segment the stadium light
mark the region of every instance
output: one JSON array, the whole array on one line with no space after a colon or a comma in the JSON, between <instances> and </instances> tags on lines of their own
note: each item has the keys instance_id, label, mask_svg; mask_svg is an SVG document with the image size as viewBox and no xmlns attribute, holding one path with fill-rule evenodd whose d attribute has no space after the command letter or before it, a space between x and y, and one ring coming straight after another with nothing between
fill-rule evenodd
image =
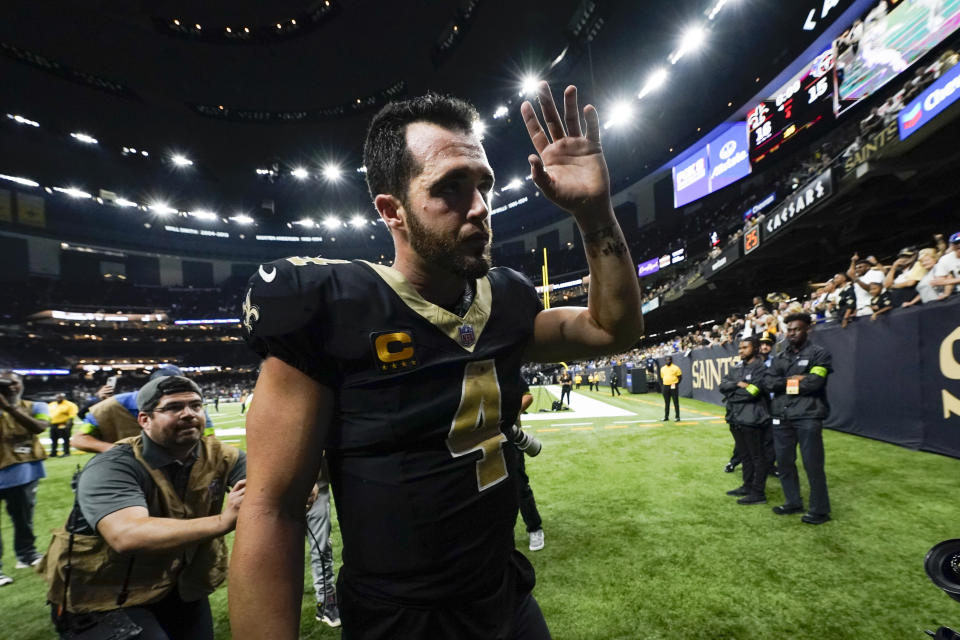
<instances>
[{"instance_id":1,"label":"stadium light","mask_svg":"<svg viewBox=\"0 0 960 640\"><path fill-rule=\"evenodd\" d=\"M639 100L643 98L649 93L663 86L668 77L668 73L666 69L662 68L658 68L649 75L643 87L638 95Z\"/></svg>"},{"instance_id":2,"label":"stadium light","mask_svg":"<svg viewBox=\"0 0 960 640\"><path fill-rule=\"evenodd\" d=\"M131 201L124 198L117 198L113 201L116 206L127 208L128 207L136 207L139 205L135 202Z\"/></svg>"},{"instance_id":3,"label":"stadium light","mask_svg":"<svg viewBox=\"0 0 960 640\"><path fill-rule=\"evenodd\" d=\"M54 191L56 191L77 199L89 199L93 197L91 194L81 190L74 187L53 187Z\"/></svg>"},{"instance_id":4,"label":"stadium light","mask_svg":"<svg viewBox=\"0 0 960 640\"><path fill-rule=\"evenodd\" d=\"M338 217L333 215L329 215L323 219L323 226L329 230L334 230L340 227L342 223Z\"/></svg>"},{"instance_id":5,"label":"stadium light","mask_svg":"<svg viewBox=\"0 0 960 640\"><path fill-rule=\"evenodd\" d=\"M309 218L304 218L294 223L307 228L312 228L315 226L315 222Z\"/></svg>"},{"instance_id":6,"label":"stadium light","mask_svg":"<svg viewBox=\"0 0 960 640\"><path fill-rule=\"evenodd\" d=\"M22 185L32 187L39 187L40 185L38 182L25 178L3 174L0 174L0 179L2 179L16 183Z\"/></svg>"},{"instance_id":7,"label":"stadium light","mask_svg":"<svg viewBox=\"0 0 960 640\"><path fill-rule=\"evenodd\" d=\"M177 210L162 202L156 202L149 205L149 209L160 215L165 215L177 213Z\"/></svg>"},{"instance_id":8,"label":"stadium light","mask_svg":"<svg viewBox=\"0 0 960 640\"><path fill-rule=\"evenodd\" d=\"M247 215L243 214L238 214L229 218L239 224L244 224L242 225L250 224L254 222L253 218Z\"/></svg>"},{"instance_id":9,"label":"stadium light","mask_svg":"<svg viewBox=\"0 0 960 640\"><path fill-rule=\"evenodd\" d=\"M502 192L504 192L520 188L523 186L523 181L519 178L514 178L501 189Z\"/></svg>"},{"instance_id":10,"label":"stadium light","mask_svg":"<svg viewBox=\"0 0 960 640\"><path fill-rule=\"evenodd\" d=\"M323 168L323 178L329 182L338 182L342 176L342 170L340 166L334 163L328 163Z\"/></svg>"},{"instance_id":11,"label":"stadium light","mask_svg":"<svg viewBox=\"0 0 960 640\"><path fill-rule=\"evenodd\" d=\"M507 107L503 105L499 105L495 110L492 116L495 119L500 119L508 115L509 112Z\"/></svg>"},{"instance_id":12,"label":"stadium light","mask_svg":"<svg viewBox=\"0 0 960 640\"><path fill-rule=\"evenodd\" d=\"M291 175L299 180L303 180L309 177L309 172L305 168L301 167L297 167L291 171Z\"/></svg>"},{"instance_id":13,"label":"stadium light","mask_svg":"<svg viewBox=\"0 0 960 640\"><path fill-rule=\"evenodd\" d=\"M472 131L477 137L482 138L485 132L486 128L486 124L480 119L476 119L472 124Z\"/></svg>"},{"instance_id":14,"label":"stadium light","mask_svg":"<svg viewBox=\"0 0 960 640\"><path fill-rule=\"evenodd\" d=\"M175 166L180 167L185 167L194 165L193 161L186 157L181 154L173 154L171 157L171 161Z\"/></svg>"},{"instance_id":15,"label":"stadium light","mask_svg":"<svg viewBox=\"0 0 960 640\"><path fill-rule=\"evenodd\" d=\"M522 77L520 96L530 95L536 92L539 85L540 81L536 76L529 74Z\"/></svg>"},{"instance_id":16,"label":"stadium light","mask_svg":"<svg viewBox=\"0 0 960 640\"><path fill-rule=\"evenodd\" d=\"M79 132L73 132L69 135L80 142L88 144L98 144L98 140L95 138L87 134Z\"/></svg>"},{"instance_id":17,"label":"stadium light","mask_svg":"<svg viewBox=\"0 0 960 640\"><path fill-rule=\"evenodd\" d=\"M700 49L706 41L707 33L706 29L700 25L694 25L687 28L683 34L681 39L681 43L678 49L670 55L669 60L671 64L675 64L686 54Z\"/></svg>"},{"instance_id":18,"label":"stadium light","mask_svg":"<svg viewBox=\"0 0 960 640\"><path fill-rule=\"evenodd\" d=\"M612 127L617 127L626 124L632 120L633 116L633 108L627 101L619 101L611 107L610 112L605 121L604 128L608 129Z\"/></svg>"},{"instance_id":19,"label":"stadium light","mask_svg":"<svg viewBox=\"0 0 960 640\"><path fill-rule=\"evenodd\" d=\"M358 229L366 225L366 220L361 214L357 214L352 216L349 222L353 228Z\"/></svg>"},{"instance_id":20,"label":"stadium light","mask_svg":"<svg viewBox=\"0 0 960 640\"><path fill-rule=\"evenodd\" d=\"M728 0L716 0L716 1L712 8L708 10L707 14L708 20L714 20L717 15L723 8L727 4Z\"/></svg>"},{"instance_id":21,"label":"stadium light","mask_svg":"<svg viewBox=\"0 0 960 640\"><path fill-rule=\"evenodd\" d=\"M13 120L19 124L30 125L28 126L39 127L39 123L24 117L17 114L13 114L7 113L6 115L9 119Z\"/></svg>"},{"instance_id":22,"label":"stadium light","mask_svg":"<svg viewBox=\"0 0 960 640\"><path fill-rule=\"evenodd\" d=\"M207 210L196 210L194 211L190 211L189 214L194 217L204 220L214 220L218 217L217 214Z\"/></svg>"}]
</instances>

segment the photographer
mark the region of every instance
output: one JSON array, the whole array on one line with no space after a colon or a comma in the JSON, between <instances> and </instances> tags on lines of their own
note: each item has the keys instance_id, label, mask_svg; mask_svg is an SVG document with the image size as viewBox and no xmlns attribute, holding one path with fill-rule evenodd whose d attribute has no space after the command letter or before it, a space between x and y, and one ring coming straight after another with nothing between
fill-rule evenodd
<instances>
[{"instance_id":1,"label":"photographer","mask_svg":"<svg viewBox=\"0 0 960 640\"><path fill-rule=\"evenodd\" d=\"M97 392L99 396L104 389L110 390L106 398L90 407L88 412L79 426L78 432L71 437L69 443L79 450L94 453L101 453L111 449L118 440L140 435L139 412L137 404L138 393L134 391L113 395L113 387L109 385ZM149 381L166 376L181 376L182 372L178 366L166 365L155 370L150 376ZM205 426L204 436L214 435L213 422L204 408Z\"/></svg>"},{"instance_id":2,"label":"photographer","mask_svg":"<svg viewBox=\"0 0 960 640\"><path fill-rule=\"evenodd\" d=\"M521 380L523 388L520 408L516 422L508 431L507 435L512 447L504 447L504 452L516 471L516 482L521 515L524 521L529 537L529 549L534 552L544 548L544 533L542 527L542 521L537 508L533 492L525 468L524 452L533 458L540 453L542 446L539 440L523 431L521 427L521 414L525 413L533 401L528 385Z\"/></svg>"},{"instance_id":3,"label":"photographer","mask_svg":"<svg viewBox=\"0 0 960 640\"><path fill-rule=\"evenodd\" d=\"M22 400L23 386L21 377L10 370L0 371L0 502L5 502L7 511L13 521L14 539L14 548L17 559L16 568L26 568L37 564L41 560L35 546L35 537L33 531L33 515L39 479L46 476L42 461L46 455L37 437L50 425L47 404ZM0 572L0 587L9 584L14 580ZM2 539L0 539L0 558L2 558Z\"/></svg>"},{"instance_id":4,"label":"photographer","mask_svg":"<svg viewBox=\"0 0 960 640\"><path fill-rule=\"evenodd\" d=\"M213 623L207 597L225 578L227 567L225 535L234 529L245 486L246 460L244 453L211 437L204 437L204 408L199 386L182 376L165 376L149 382L137 392L138 420L143 434L117 442L109 451L92 458L78 477L75 505L65 527L56 531L40 568L50 586L48 594L53 623L63 638L94 629L104 637L180 638L201 639L213 638ZM130 635L113 636L120 629ZM132 635L140 628L142 636Z\"/></svg>"}]
</instances>

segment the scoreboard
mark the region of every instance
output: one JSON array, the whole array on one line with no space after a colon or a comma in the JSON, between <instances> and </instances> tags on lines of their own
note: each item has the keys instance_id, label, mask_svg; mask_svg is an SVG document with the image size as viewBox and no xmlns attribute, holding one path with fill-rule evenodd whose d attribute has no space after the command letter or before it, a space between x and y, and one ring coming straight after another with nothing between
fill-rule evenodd
<instances>
[{"instance_id":1,"label":"scoreboard","mask_svg":"<svg viewBox=\"0 0 960 640\"><path fill-rule=\"evenodd\" d=\"M786 142L822 120L833 115L833 86L831 74L834 64L834 55L831 47L820 54L789 82L779 89L773 97L762 101L747 114L750 158L752 163L757 163L776 151Z\"/></svg>"}]
</instances>

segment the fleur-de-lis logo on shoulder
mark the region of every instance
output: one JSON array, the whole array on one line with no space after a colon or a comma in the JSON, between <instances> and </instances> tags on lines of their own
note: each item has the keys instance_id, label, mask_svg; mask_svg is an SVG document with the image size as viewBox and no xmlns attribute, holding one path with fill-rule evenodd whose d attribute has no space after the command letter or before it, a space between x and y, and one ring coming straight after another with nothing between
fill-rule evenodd
<instances>
[{"instance_id":1,"label":"fleur-de-lis logo on shoulder","mask_svg":"<svg viewBox=\"0 0 960 640\"><path fill-rule=\"evenodd\" d=\"M258 322L260 318L260 311L258 306L251 303L251 299L252 287L247 292L245 299L242 306L243 324L246 329L249 333L253 333L253 327L254 323Z\"/></svg>"}]
</instances>

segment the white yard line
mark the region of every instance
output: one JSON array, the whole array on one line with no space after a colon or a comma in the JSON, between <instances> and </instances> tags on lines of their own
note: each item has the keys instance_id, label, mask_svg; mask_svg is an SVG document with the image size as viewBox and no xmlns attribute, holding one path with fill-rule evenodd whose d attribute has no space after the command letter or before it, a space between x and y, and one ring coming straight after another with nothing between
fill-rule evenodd
<instances>
[{"instance_id":1,"label":"white yard line","mask_svg":"<svg viewBox=\"0 0 960 640\"><path fill-rule=\"evenodd\" d=\"M574 391L570 396L570 410L561 413L557 412L532 413L522 416L522 421L536 421L555 420L567 418L576 419L586 419L604 417L636 416L635 413L609 404ZM555 397L559 398L561 390L560 385L546 385L542 387ZM532 391L536 397L536 387Z\"/></svg>"}]
</instances>

